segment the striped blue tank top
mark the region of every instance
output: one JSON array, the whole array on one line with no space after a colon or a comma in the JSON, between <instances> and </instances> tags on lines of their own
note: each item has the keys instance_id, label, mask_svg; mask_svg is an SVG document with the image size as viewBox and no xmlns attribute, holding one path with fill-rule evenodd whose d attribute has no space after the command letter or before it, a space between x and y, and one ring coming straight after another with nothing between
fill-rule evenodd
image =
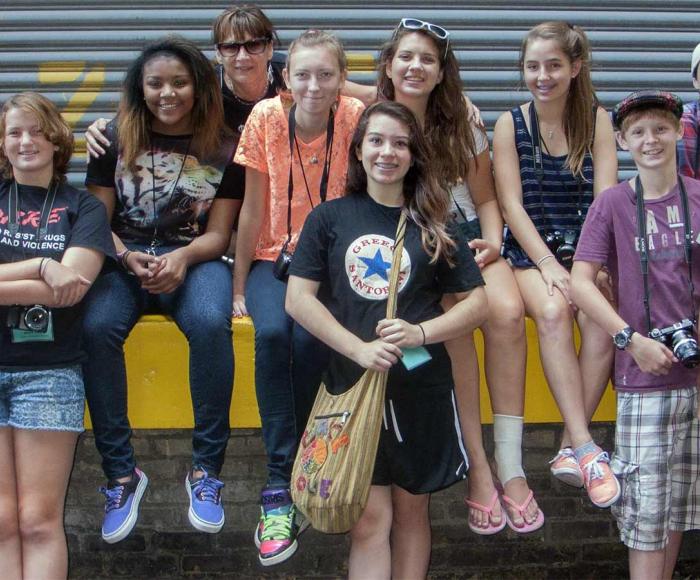
<instances>
[{"instance_id":1,"label":"striped blue tank top","mask_svg":"<svg viewBox=\"0 0 700 580\"><path fill-rule=\"evenodd\" d=\"M565 166L566 156L551 156L542 148L542 166L539 177L535 168L532 139L520 106L511 110L514 122L516 147L518 156L524 208L538 231L542 236L548 231L561 230L580 230L587 211L593 200L593 164L590 152L585 154L583 166L583 179L574 177L570 169ZM532 263L508 229L505 241L505 255L515 267L533 267ZM581 216L577 215L580 207Z\"/></svg>"}]
</instances>

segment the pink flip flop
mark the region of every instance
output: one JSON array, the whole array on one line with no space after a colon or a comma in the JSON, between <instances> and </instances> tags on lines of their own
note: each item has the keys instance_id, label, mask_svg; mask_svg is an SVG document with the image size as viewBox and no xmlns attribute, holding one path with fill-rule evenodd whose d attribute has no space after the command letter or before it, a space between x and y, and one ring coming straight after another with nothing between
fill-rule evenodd
<instances>
[{"instance_id":1,"label":"pink flip flop","mask_svg":"<svg viewBox=\"0 0 700 580\"><path fill-rule=\"evenodd\" d=\"M534 494L531 489L523 504L518 504L511 498L504 493L501 496L502 500L517 511L523 519L524 523L522 527L517 527L512 520L509 515L505 505L503 505L503 512L508 526L516 532L521 534L533 532L541 528L544 523L544 514L538 507L538 513L536 518L532 523L528 524L525 521L524 513L529 503L533 500Z\"/></svg>"},{"instance_id":2,"label":"pink flip flop","mask_svg":"<svg viewBox=\"0 0 700 580\"><path fill-rule=\"evenodd\" d=\"M484 528L476 526L470 521L468 522L468 526L471 531L479 535L493 535L503 530L506 525L506 517L504 508L502 512L501 522L498 524L491 523L491 517L493 509L498 501L499 497L498 493L495 489L488 507L477 502L465 498L465 502L468 507L478 510L488 515L489 521L489 526Z\"/></svg>"}]
</instances>

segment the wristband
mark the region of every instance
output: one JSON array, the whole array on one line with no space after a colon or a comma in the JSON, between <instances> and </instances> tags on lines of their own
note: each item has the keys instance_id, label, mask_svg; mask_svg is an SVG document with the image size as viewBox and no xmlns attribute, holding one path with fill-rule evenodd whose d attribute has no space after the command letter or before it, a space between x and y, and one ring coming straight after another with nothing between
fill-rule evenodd
<instances>
[{"instance_id":1,"label":"wristband","mask_svg":"<svg viewBox=\"0 0 700 580\"><path fill-rule=\"evenodd\" d=\"M39 276L43 281L44 274L49 262L53 259L49 257L44 257L46 258L42 258L39 269Z\"/></svg>"},{"instance_id":2,"label":"wristband","mask_svg":"<svg viewBox=\"0 0 700 580\"><path fill-rule=\"evenodd\" d=\"M551 258L555 258L553 254L549 254L542 257L537 261L535 265L539 269L542 263Z\"/></svg>"},{"instance_id":3,"label":"wristband","mask_svg":"<svg viewBox=\"0 0 700 580\"><path fill-rule=\"evenodd\" d=\"M424 346L426 342L426 337L425 332L422 326L423 325L419 323L417 325L421 331L422 335L422 339L421 346Z\"/></svg>"},{"instance_id":4,"label":"wristband","mask_svg":"<svg viewBox=\"0 0 700 580\"><path fill-rule=\"evenodd\" d=\"M127 261L128 255L133 252L129 249L125 249L124 251L117 253L117 257L121 265L124 270L129 271L128 264L127 266Z\"/></svg>"}]
</instances>

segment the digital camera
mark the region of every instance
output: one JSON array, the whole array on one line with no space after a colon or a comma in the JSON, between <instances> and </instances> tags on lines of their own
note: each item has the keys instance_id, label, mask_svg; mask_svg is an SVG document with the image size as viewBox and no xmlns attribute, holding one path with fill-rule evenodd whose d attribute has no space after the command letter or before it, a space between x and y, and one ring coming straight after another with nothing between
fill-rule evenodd
<instances>
[{"instance_id":1,"label":"digital camera","mask_svg":"<svg viewBox=\"0 0 700 580\"><path fill-rule=\"evenodd\" d=\"M545 233L544 240L550 250L554 255L559 263L566 268L570 270L573 264L573 260L577 243L579 232L575 230L556 230Z\"/></svg>"},{"instance_id":2,"label":"digital camera","mask_svg":"<svg viewBox=\"0 0 700 580\"><path fill-rule=\"evenodd\" d=\"M287 244L285 243L273 265L273 275L279 280L283 282L287 282L289 276L288 271L292 260L293 254L287 250Z\"/></svg>"},{"instance_id":3,"label":"digital camera","mask_svg":"<svg viewBox=\"0 0 700 580\"><path fill-rule=\"evenodd\" d=\"M47 331L50 319L50 310L41 305L25 306L16 306L9 307L7 315L7 327L14 329L39 333L43 333Z\"/></svg>"},{"instance_id":4,"label":"digital camera","mask_svg":"<svg viewBox=\"0 0 700 580\"><path fill-rule=\"evenodd\" d=\"M650 331L649 337L667 346L673 353L676 358L687 368L695 368L700 362L700 354L697 341L693 334L693 322L687 318L665 328L655 328Z\"/></svg>"}]
</instances>

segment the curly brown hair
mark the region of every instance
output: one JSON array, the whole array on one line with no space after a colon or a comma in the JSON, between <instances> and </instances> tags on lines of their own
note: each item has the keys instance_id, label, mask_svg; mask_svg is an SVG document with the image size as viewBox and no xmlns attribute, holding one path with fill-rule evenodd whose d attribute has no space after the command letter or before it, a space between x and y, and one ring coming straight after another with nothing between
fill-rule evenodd
<instances>
[{"instance_id":1,"label":"curly brown hair","mask_svg":"<svg viewBox=\"0 0 700 580\"><path fill-rule=\"evenodd\" d=\"M74 137L71 129L59 111L55 104L42 94L34 92L24 92L13 96L5 102L0 113L0 176L6 179L13 179L13 168L4 150L4 144L7 113L13 109L20 109L35 116L44 135L56 148L53 158L53 178L60 181L64 181L73 151L74 143Z\"/></svg>"}]
</instances>

